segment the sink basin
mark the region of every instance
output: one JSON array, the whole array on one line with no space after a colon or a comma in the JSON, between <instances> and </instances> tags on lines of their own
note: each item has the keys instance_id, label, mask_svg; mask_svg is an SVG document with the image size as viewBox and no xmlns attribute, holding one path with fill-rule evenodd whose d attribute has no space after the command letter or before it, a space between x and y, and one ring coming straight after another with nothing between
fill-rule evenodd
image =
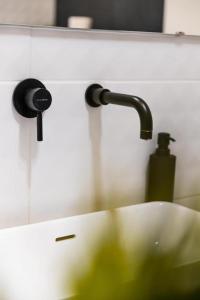
<instances>
[{"instance_id":1,"label":"sink basin","mask_svg":"<svg viewBox=\"0 0 200 300\"><path fill-rule=\"evenodd\" d=\"M105 226L109 223L110 212L103 211L94 213L25 226L6 229L0 231L0 296L8 300L47 300L59 300L68 298L72 296L69 285L70 279L75 265L84 266L87 260L89 252L102 233L106 235ZM195 247L200 225L200 216L199 212L171 203L153 202L120 208L116 210L124 241L129 248L133 240L137 240L139 245L145 246L147 243L154 247L158 247L163 250L173 245L179 238L188 224L195 224L191 240L191 249L182 254L180 258L179 264L188 264L200 261L200 251Z\"/></svg>"}]
</instances>

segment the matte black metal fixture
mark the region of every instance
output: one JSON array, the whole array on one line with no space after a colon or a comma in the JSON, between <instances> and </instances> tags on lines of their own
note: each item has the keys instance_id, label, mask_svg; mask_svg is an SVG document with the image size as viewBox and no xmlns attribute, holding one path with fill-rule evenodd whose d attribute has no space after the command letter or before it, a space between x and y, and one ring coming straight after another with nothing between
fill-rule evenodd
<instances>
[{"instance_id":1,"label":"matte black metal fixture","mask_svg":"<svg viewBox=\"0 0 200 300\"><path fill-rule=\"evenodd\" d=\"M138 112L140 119L140 138L145 140L152 139L153 124L152 115L150 110L148 106L144 100L136 96L133 96L129 95L110 92L108 89L104 89L101 85L97 84L93 84L87 88L85 96L86 97L86 101L90 106L94 107L98 107L102 105L113 104L125 106L132 107Z\"/></svg>"},{"instance_id":2,"label":"matte black metal fixture","mask_svg":"<svg viewBox=\"0 0 200 300\"><path fill-rule=\"evenodd\" d=\"M52 101L52 97L50 93L43 84L43 83L35 79L26 79L18 84L14 91L13 98L13 103L15 108L18 113L24 117L29 118L37 118L37 141L43 141L43 123L42 118L43 112L47 110L51 105Z\"/></svg>"}]
</instances>

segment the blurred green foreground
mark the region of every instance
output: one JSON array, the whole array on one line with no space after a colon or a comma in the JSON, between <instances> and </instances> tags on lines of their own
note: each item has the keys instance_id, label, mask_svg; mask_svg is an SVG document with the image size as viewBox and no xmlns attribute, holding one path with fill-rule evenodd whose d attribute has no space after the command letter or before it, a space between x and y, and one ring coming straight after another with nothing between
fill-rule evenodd
<instances>
[{"instance_id":1,"label":"blurred green foreground","mask_svg":"<svg viewBox=\"0 0 200 300\"><path fill-rule=\"evenodd\" d=\"M167 251L161 251L156 247L149 247L139 250L133 244L131 250L127 251L120 236L120 232L118 228L117 224L114 220L107 233L107 237L101 240L95 250L91 258L88 266L85 270L81 270L81 274L75 276L73 283L73 290L75 295L74 300L163 300L196 299L200 300L200 263L191 264L186 266L177 267L177 261L180 254L188 245L192 227L188 229L186 233L182 237L177 244L172 247Z\"/></svg>"}]
</instances>

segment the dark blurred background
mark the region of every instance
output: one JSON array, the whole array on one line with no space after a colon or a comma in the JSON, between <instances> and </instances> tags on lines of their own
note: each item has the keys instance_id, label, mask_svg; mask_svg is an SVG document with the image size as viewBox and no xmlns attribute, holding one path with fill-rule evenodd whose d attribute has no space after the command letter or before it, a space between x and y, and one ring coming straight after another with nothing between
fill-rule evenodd
<instances>
[{"instance_id":1,"label":"dark blurred background","mask_svg":"<svg viewBox=\"0 0 200 300\"><path fill-rule=\"evenodd\" d=\"M119 30L157 32L163 32L164 0L99 0L57 0L56 26L66 27L67 23L68 17L73 16L87 16L93 18L93 28L96 29Z\"/></svg>"}]
</instances>

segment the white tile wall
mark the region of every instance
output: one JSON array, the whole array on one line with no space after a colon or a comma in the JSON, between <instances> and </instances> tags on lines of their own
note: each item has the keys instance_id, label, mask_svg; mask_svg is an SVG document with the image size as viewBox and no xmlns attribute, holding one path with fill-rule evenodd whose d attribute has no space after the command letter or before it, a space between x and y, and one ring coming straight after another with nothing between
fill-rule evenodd
<instances>
[{"instance_id":1,"label":"white tile wall","mask_svg":"<svg viewBox=\"0 0 200 300\"><path fill-rule=\"evenodd\" d=\"M10 27L9 29L3 26L0 29L0 81L9 81L20 80L25 77L29 76L30 66L30 47L31 45L30 30L23 28L14 28Z\"/></svg>"},{"instance_id":2,"label":"white tile wall","mask_svg":"<svg viewBox=\"0 0 200 300\"><path fill-rule=\"evenodd\" d=\"M114 201L120 206L144 201L146 169L149 155L155 148L157 132L169 131L177 141L171 148L177 156L177 171L175 193L176 201L188 206L198 206L200 194L200 79L200 39L196 38L141 34L122 33L67 31L13 27L0 27L0 119L1 144L0 149L0 228L68 216L107 207L109 200L107 196L114 192L122 196ZM151 108L154 120L154 140L146 142L139 139L139 120L135 111L129 108L110 106L98 109L93 109L86 106L84 96L87 86L94 82L98 82L107 88L117 92L134 94L144 98ZM44 117L44 142L36 143L36 120L27 120L17 115L12 108L12 95L14 88L19 81L30 77L34 77L43 81L53 95L53 104Z\"/></svg>"},{"instance_id":3,"label":"white tile wall","mask_svg":"<svg viewBox=\"0 0 200 300\"><path fill-rule=\"evenodd\" d=\"M86 85L80 84L61 84L57 82L46 83L47 88L51 91L54 102L49 112L46 112L44 119L44 143L37 143L35 140L35 127L33 128L34 134L31 140L31 146L33 150L31 159L32 163L31 198L31 220L35 221L75 214L90 210L92 204L91 199L92 179L91 148L88 126L88 114L83 99L83 95Z\"/></svg>"},{"instance_id":4,"label":"white tile wall","mask_svg":"<svg viewBox=\"0 0 200 300\"><path fill-rule=\"evenodd\" d=\"M29 123L25 120L20 120L12 108L12 91L15 87L15 83L9 82L10 83L0 82L0 134L1 139L0 146L0 208L0 228L7 226L11 226L23 224L28 222L28 208L30 199L29 198L28 188L29 182L29 153L30 149L29 144Z\"/></svg>"},{"instance_id":5,"label":"white tile wall","mask_svg":"<svg viewBox=\"0 0 200 300\"><path fill-rule=\"evenodd\" d=\"M100 32L98 33L66 31L51 31L34 29L32 32L32 72L33 76L39 76L45 80L93 80L125 81L146 80L154 80L158 81L163 80L196 80L200 79L200 74L197 68L193 67L200 64L199 49L199 38L167 37L162 38L160 34L152 36L134 35L124 33L119 35L110 33L104 34ZM56 62L53 66L51 62Z\"/></svg>"}]
</instances>

